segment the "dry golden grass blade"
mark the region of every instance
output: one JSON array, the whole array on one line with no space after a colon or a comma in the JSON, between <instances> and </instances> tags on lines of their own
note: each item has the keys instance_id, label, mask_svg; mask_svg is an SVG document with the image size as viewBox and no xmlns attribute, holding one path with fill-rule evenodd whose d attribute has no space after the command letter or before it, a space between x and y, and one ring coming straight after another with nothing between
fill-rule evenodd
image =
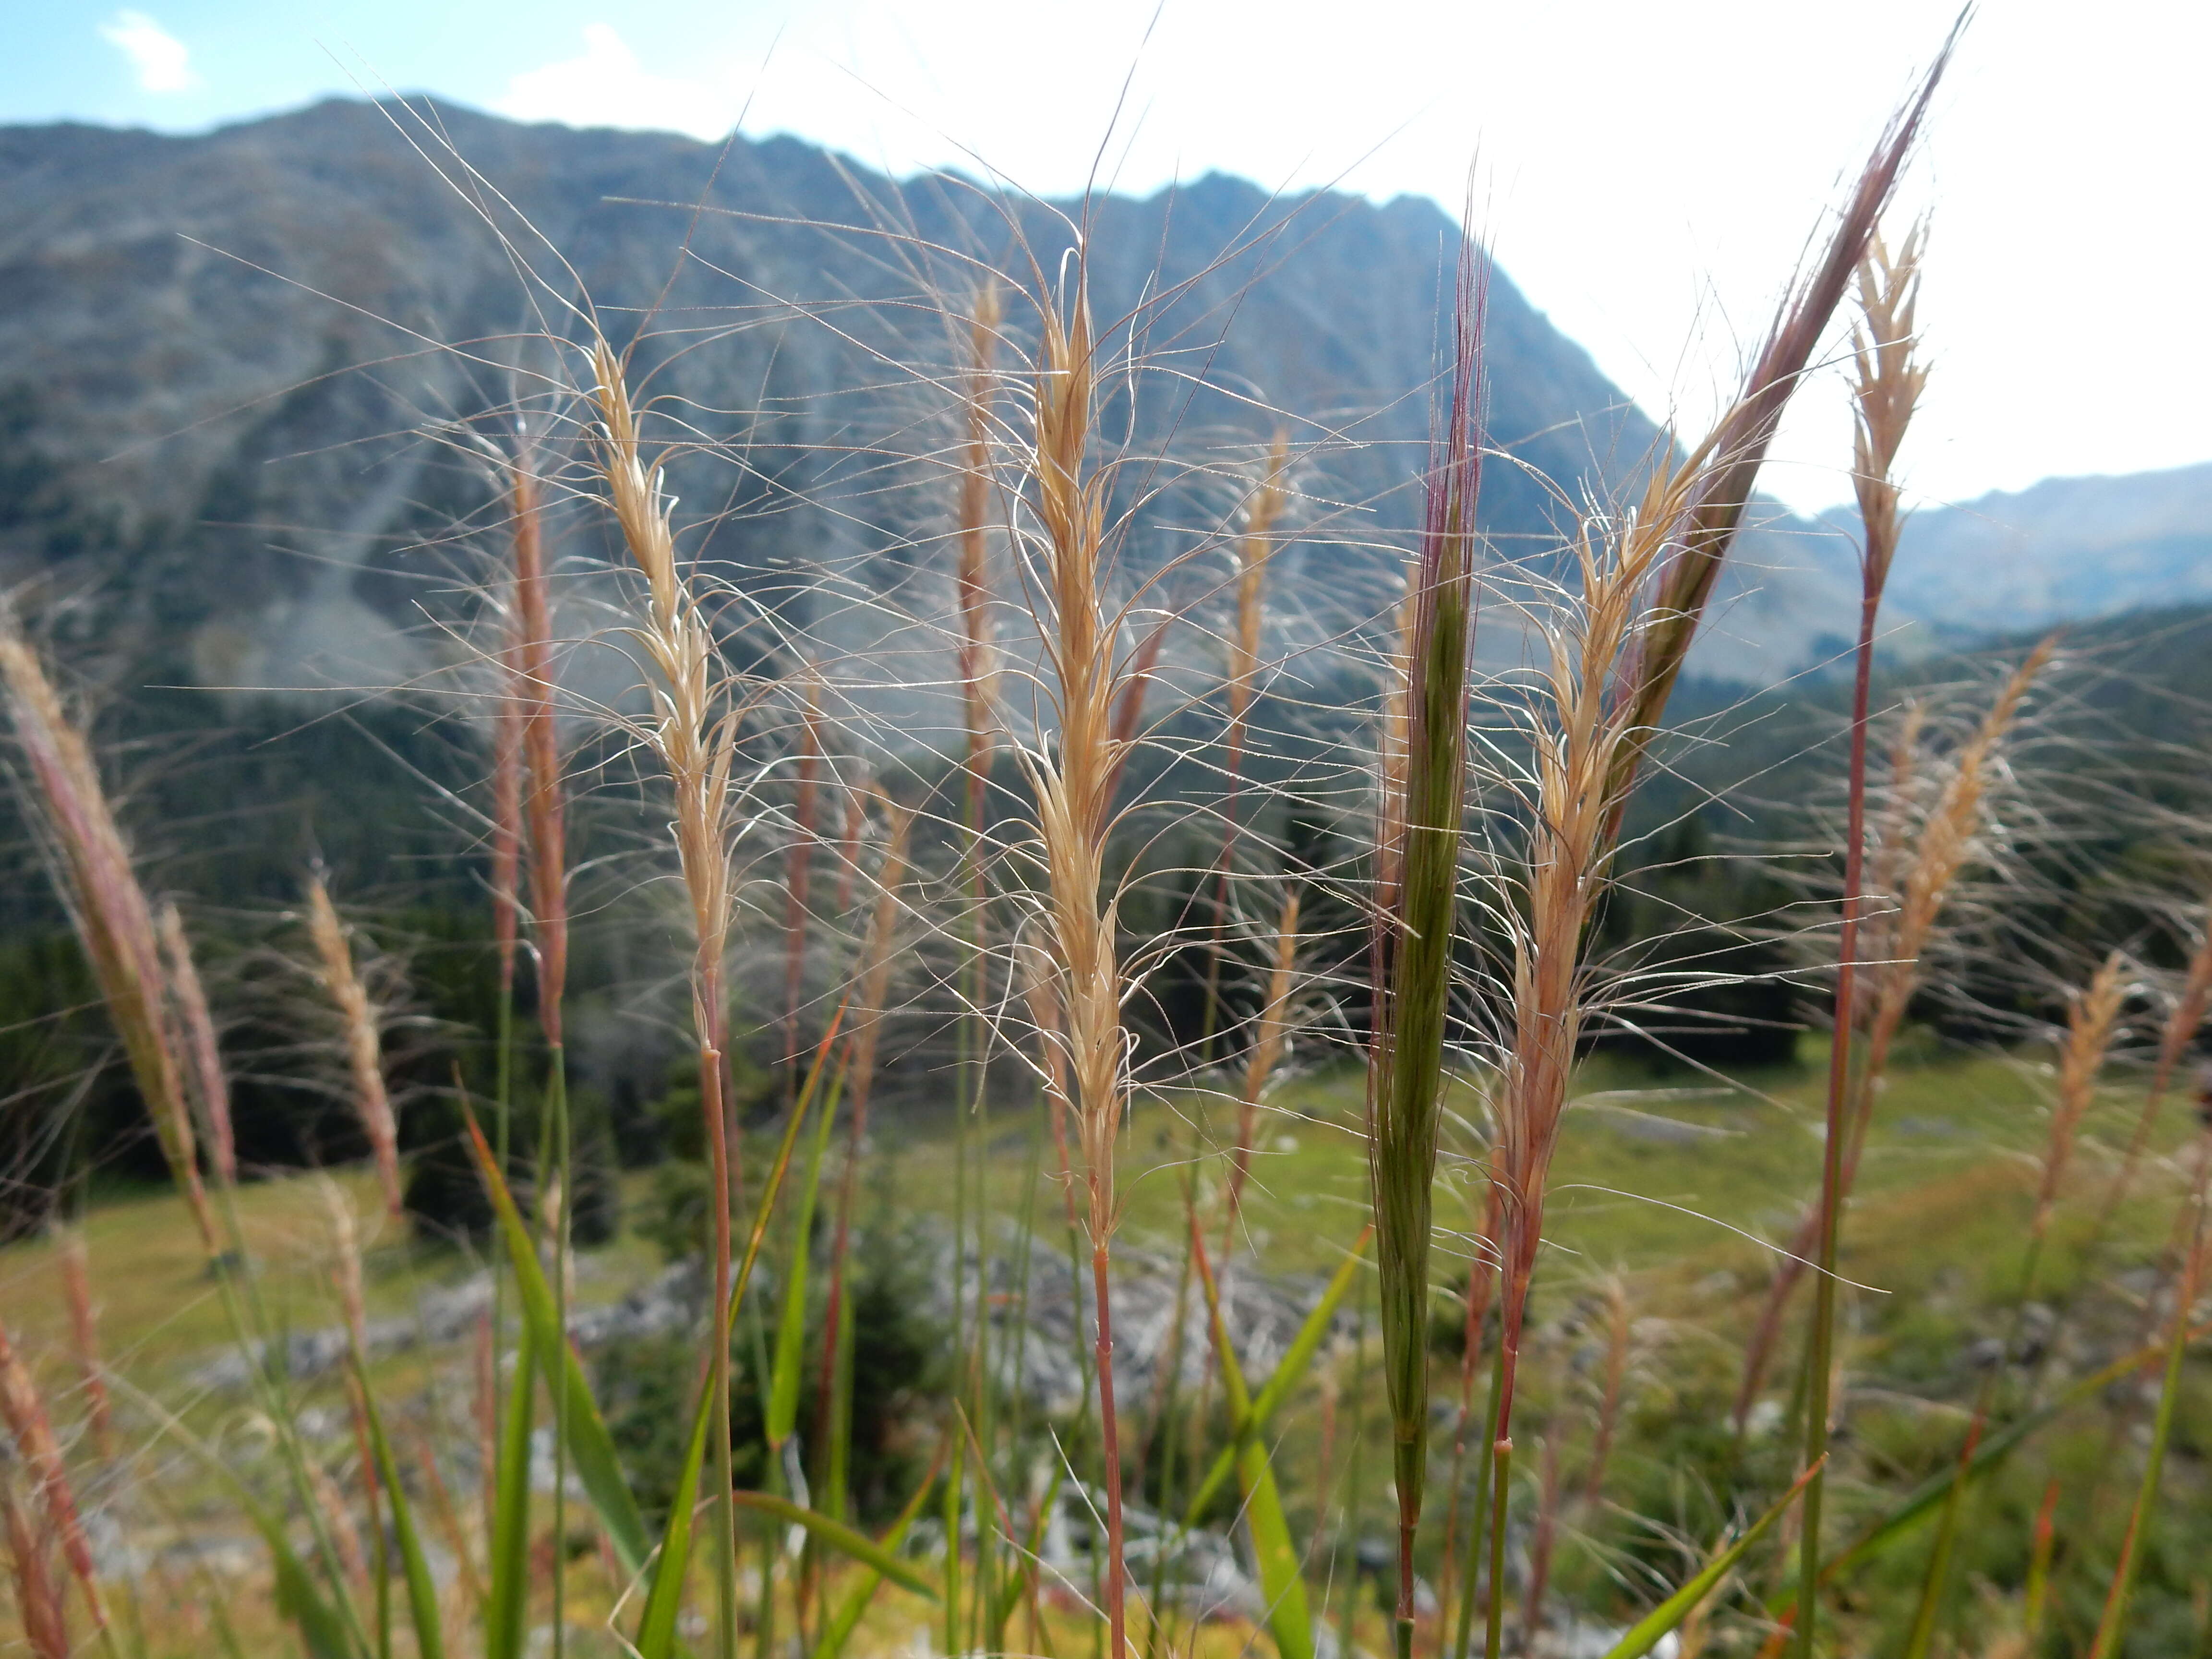
<instances>
[{"instance_id":1,"label":"dry golden grass blade","mask_svg":"<svg viewBox=\"0 0 2212 1659\"><path fill-rule=\"evenodd\" d=\"M2098 1230L2100 1234L2110 1223L2130 1188L2178 1066L2203 1024L2212 998L2212 902L2200 913L2198 933L2167 1018L2162 1024L2157 1055L2144 1100L2118 1168L2100 1206Z\"/></svg>"},{"instance_id":2,"label":"dry golden grass blade","mask_svg":"<svg viewBox=\"0 0 2212 1659\"><path fill-rule=\"evenodd\" d=\"M337 915L320 870L312 872L307 885L307 924L316 957L318 981L339 1013L355 1108L374 1156L380 1190L389 1213L398 1217L404 1211L396 1118L383 1074L380 1013L359 975L348 930Z\"/></svg>"},{"instance_id":3,"label":"dry golden grass blade","mask_svg":"<svg viewBox=\"0 0 2212 1659\"><path fill-rule=\"evenodd\" d=\"M2060 1049L2058 1084L2041 1182L2031 1227L2032 1238L2039 1243L2045 1236L2071 1158L2079 1124L2094 1100L2099 1078L2117 1034L2117 1021L2131 988L2126 975L2127 958L2117 949L2110 953L2087 983L2073 997L2066 1038Z\"/></svg>"}]
</instances>

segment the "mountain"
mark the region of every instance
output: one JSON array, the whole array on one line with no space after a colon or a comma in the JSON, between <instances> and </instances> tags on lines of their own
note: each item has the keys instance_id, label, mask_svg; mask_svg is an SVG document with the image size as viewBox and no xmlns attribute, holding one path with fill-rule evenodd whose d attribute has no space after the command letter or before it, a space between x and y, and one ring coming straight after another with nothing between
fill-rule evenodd
<instances>
[{"instance_id":1,"label":"mountain","mask_svg":"<svg viewBox=\"0 0 2212 1659\"><path fill-rule=\"evenodd\" d=\"M554 368L573 385L584 295L689 434L720 451L678 456L670 472L693 545L774 617L763 638L802 632L853 657L884 653L866 628L886 591L925 616L949 601L939 556L957 345L945 313L966 303L985 264L1048 280L1081 234L1097 310L1153 368L1108 422L1177 465L1133 484L1130 580L1187 556L1193 530L1222 525L1279 422L1300 457L1298 536L1280 566L1287 643L1328 640L1380 617L1413 520L1458 229L1432 202L1274 196L1218 174L1148 198L1036 204L955 177L897 182L788 137L710 146L672 135L520 125L447 104L335 101L190 137L70 125L0 129L0 580L35 579L81 635L105 646L116 683L294 690L428 684L471 658L466 635L497 498L480 449L496 414ZM2212 592L2212 466L2134 478L2061 480L1914 519L1888 606L1900 653L1960 642L1978 633ZM1485 525L1504 556L1546 562L1569 501L1632 477L1662 434L1500 272L1486 313L1489 434L1518 465L1492 464L1484 489ZM1848 518L1793 520L1768 505L1739 543L1696 664L1707 677L1771 684L1838 653L1856 609ZM1487 612L1480 647L1494 665L1518 659L1528 642L1502 605ZM589 551L599 526L578 514L568 544ZM1017 346L1036 329L1015 304L1007 327ZM1200 569L1168 596L1184 604L1210 581Z\"/></svg>"},{"instance_id":2,"label":"mountain","mask_svg":"<svg viewBox=\"0 0 2212 1659\"><path fill-rule=\"evenodd\" d=\"M1890 591L1902 611L1958 628L2006 631L2212 599L2212 464L2166 471L2121 476L2051 478L2017 493L1993 493L1966 504L1915 514L1906 527Z\"/></svg>"},{"instance_id":3,"label":"mountain","mask_svg":"<svg viewBox=\"0 0 2212 1659\"><path fill-rule=\"evenodd\" d=\"M672 483L706 553L786 607L824 570L866 589L899 580L937 507L915 487L916 465L951 431L942 295L963 304L983 257L1051 275L1082 223L1098 316L1143 315L1139 347L1157 367L1142 400L1108 417L1191 459L1176 505L1218 524L1235 501L1220 469L1262 453L1281 415L1306 463L1304 533L1292 557L1306 592L1328 597L1319 629L1384 604L1377 541L1410 524L1457 228L1430 202L1279 198L1219 175L1142 200L1106 196L1082 207L1012 201L960 179L896 183L789 138L710 147L670 135L520 125L449 106L330 103L192 137L63 125L0 130L0 385L15 415L0 438L0 550L11 571L97 576L146 648L204 686L392 685L419 678L448 648L423 617L452 607L456 556L491 495L459 431L505 404L580 333L563 309L586 294L618 342L651 310L636 366L698 435L743 451L743 466L679 459ZM1490 531L1507 547L1547 544L1559 491L1626 471L1659 434L1500 273L1491 281L1486 330L1492 434L1529 469L1494 466L1484 498ZM1158 562L1180 553L1155 511L1135 555Z\"/></svg>"}]
</instances>

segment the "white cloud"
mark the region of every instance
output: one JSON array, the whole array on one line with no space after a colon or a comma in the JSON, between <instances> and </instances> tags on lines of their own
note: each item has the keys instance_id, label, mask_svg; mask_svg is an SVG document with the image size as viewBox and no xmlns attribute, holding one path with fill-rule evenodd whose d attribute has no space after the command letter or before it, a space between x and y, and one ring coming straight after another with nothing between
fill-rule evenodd
<instances>
[{"instance_id":1,"label":"white cloud","mask_svg":"<svg viewBox=\"0 0 2212 1659\"><path fill-rule=\"evenodd\" d=\"M191 65L189 48L149 15L135 9L124 9L99 27L99 33L128 58L141 90L159 94L188 91L200 84L200 78Z\"/></svg>"},{"instance_id":2,"label":"white cloud","mask_svg":"<svg viewBox=\"0 0 2212 1659\"><path fill-rule=\"evenodd\" d=\"M580 54L515 75L493 107L499 113L524 121L557 121L574 125L676 131L702 138L720 138L735 124L743 105L742 94L708 80L659 76L647 70L611 25L593 22L583 29L584 50Z\"/></svg>"}]
</instances>

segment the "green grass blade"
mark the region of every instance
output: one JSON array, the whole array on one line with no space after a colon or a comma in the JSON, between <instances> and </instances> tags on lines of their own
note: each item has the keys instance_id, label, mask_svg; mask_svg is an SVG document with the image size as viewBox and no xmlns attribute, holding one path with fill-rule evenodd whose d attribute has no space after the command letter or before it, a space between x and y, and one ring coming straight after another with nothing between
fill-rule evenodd
<instances>
[{"instance_id":1,"label":"green grass blade","mask_svg":"<svg viewBox=\"0 0 2212 1659\"><path fill-rule=\"evenodd\" d=\"M529 1457L536 1365L532 1345L526 1331L519 1343L514 1373L500 1422L495 1462L489 1587L484 1605L485 1659L520 1659L526 1630L528 1595Z\"/></svg>"},{"instance_id":2,"label":"green grass blade","mask_svg":"<svg viewBox=\"0 0 2212 1659\"><path fill-rule=\"evenodd\" d=\"M806 1293L811 1231L827 1142L836 1114L835 1099L818 1118L795 1214L779 1320L765 1431L770 1447L780 1449L795 1430L801 1386L801 1373L805 1351Z\"/></svg>"},{"instance_id":3,"label":"green grass blade","mask_svg":"<svg viewBox=\"0 0 2212 1659\"><path fill-rule=\"evenodd\" d=\"M1687 1583L1629 1630L1606 1654L1605 1659L1639 1659L1685 1620L1801 1496L1823 1466L1816 1464L1802 1474L1790 1490L1738 1540L1717 1555Z\"/></svg>"},{"instance_id":4,"label":"green grass blade","mask_svg":"<svg viewBox=\"0 0 2212 1659\"><path fill-rule=\"evenodd\" d=\"M781 1497L766 1492L740 1491L734 1495L739 1504L782 1522L803 1527L820 1542L847 1555L906 1589L933 1602L940 1599L938 1587L920 1570L855 1529Z\"/></svg>"},{"instance_id":5,"label":"green grass blade","mask_svg":"<svg viewBox=\"0 0 2212 1659\"><path fill-rule=\"evenodd\" d=\"M1355 1279L1374 1230L1370 1225L1362 1233L1291 1342L1267 1383L1249 1403L1249 1409L1233 1415L1232 1443L1218 1455L1186 1505L1183 1523L1186 1529L1195 1527L1206 1507L1235 1469L1242 1445L1249 1439L1255 1438L1290 1393L1303 1380Z\"/></svg>"},{"instance_id":6,"label":"green grass blade","mask_svg":"<svg viewBox=\"0 0 2212 1659\"><path fill-rule=\"evenodd\" d=\"M514 1200L471 1114L467 1120L471 1145L506 1241L531 1345L547 1368L574 1473L599 1514L623 1571L634 1577L645 1571L653 1547L645 1524L577 1356L565 1336L554 1294ZM551 1362L562 1367L557 1376L552 1375Z\"/></svg>"},{"instance_id":7,"label":"green grass blade","mask_svg":"<svg viewBox=\"0 0 2212 1659\"><path fill-rule=\"evenodd\" d=\"M392 1509L393 1531L398 1546L420 1659L444 1659L443 1632L436 1586L422 1550L421 1538L363 1369L356 1362L356 1375L373 1454Z\"/></svg>"},{"instance_id":8,"label":"green grass blade","mask_svg":"<svg viewBox=\"0 0 2212 1659\"><path fill-rule=\"evenodd\" d=\"M838 1659L885 1576L872 1567L826 1624L811 1653L811 1659ZM938 1479L940 1467L933 1466L892 1523L876 1543L885 1553L895 1553L902 1546Z\"/></svg>"},{"instance_id":9,"label":"green grass blade","mask_svg":"<svg viewBox=\"0 0 2212 1659\"><path fill-rule=\"evenodd\" d=\"M1267 1625L1281 1659L1315 1659L1317 1644L1301 1571L1302 1556L1292 1541L1266 1447L1259 1437L1255 1406L1230 1342L1210 1262L1193 1219L1193 1250L1208 1308L1218 1368L1234 1419L1247 1425L1234 1448L1245 1522L1260 1571ZM1348 1286L1357 1253L1340 1270L1339 1278Z\"/></svg>"}]
</instances>

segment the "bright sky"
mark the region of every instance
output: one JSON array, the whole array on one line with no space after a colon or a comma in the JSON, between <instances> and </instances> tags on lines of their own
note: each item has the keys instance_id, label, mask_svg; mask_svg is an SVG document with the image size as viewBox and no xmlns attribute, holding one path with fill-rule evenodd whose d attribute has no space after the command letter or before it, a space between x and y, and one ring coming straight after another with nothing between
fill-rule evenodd
<instances>
[{"instance_id":1,"label":"bright sky","mask_svg":"<svg viewBox=\"0 0 2212 1659\"><path fill-rule=\"evenodd\" d=\"M520 118L720 133L789 131L898 171L954 161L1045 194L1078 191L1089 177L1139 192L1218 167L1276 187L1336 182L1380 198L1417 191L1457 209L1474 161L1482 220L1503 265L1533 301L1655 416L1701 422L1760 331L1809 231L1950 23L1953 0L659 0L648 8L581 0L145 0L145 9L45 0L15 10L0 61L0 122L75 118L188 131L358 89L428 90ZM1984 0L1948 83L1906 199L1935 215L1922 320L1936 371L1905 465L1924 498L1955 501L2053 474L2129 471L2212 459L2212 334L2203 325L2212 253L2212 129L2203 82L2212 57L2212 9L2195 0ZM1847 495L1848 428L1839 386L1808 387L1765 484L1803 507Z\"/></svg>"}]
</instances>

